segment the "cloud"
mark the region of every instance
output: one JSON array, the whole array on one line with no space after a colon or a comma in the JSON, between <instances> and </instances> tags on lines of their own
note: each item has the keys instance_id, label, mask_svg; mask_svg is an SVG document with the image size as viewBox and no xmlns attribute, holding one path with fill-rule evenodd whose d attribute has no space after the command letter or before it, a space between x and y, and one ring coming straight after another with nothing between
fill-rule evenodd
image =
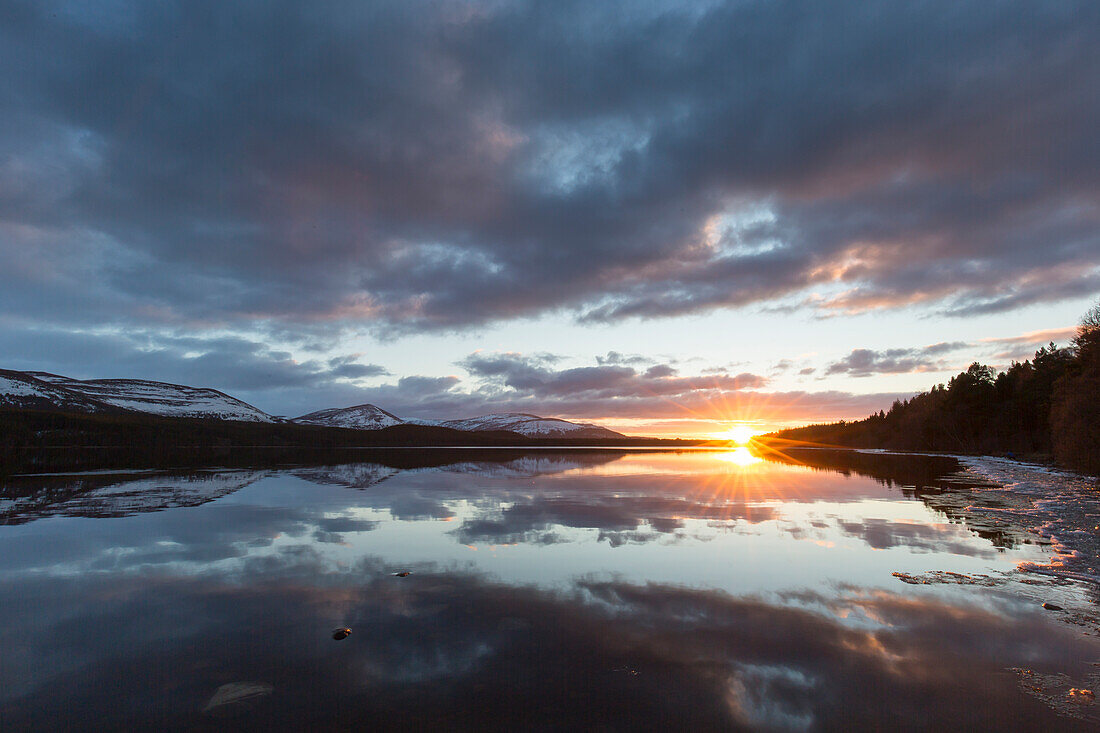
<instances>
[{"instance_id":1,"label":"cloud","mask_svg":"<svg viewBox=\"0 0 1100 733\"><path fill-rule=\"evenodd\" d=\"M677 369L668 364L657 364L648 368L644 373L643 377L650 379L661 379L675 376L679 373ZM760 382L762 385L764 382ZM747 387L747 379L746 384Z\"/></svg>"},{"instance_id":2,"label":"cloud","mask_svg":"<svg viewBox=\"0 0 1100 733\"><path fill-rule=\"evenodd\" d=\"M855 349L846 357L828 365L824 375L845 374L856 377L867 377L876 374L894 374L899 373L941 371L954 368L946 361L936 357L962 349L970 345L964 342L943 342L919 348L899 348L880 351L868 349Z\"/></svg>"},{"instance_id":3,"label":"cloud","mask_svg":"<svg viewBox=\"0 0 1100 733\"><path fill-rule=\"evenodd\" d=\"M1076 327L1065 327L1067 328L1050 329L1030 332L1013 337L981 339L983 343L1011 345L1044 346L1050 342L1067 341L1073 338L1076 334Z\"/></svg>"},{"instance_id":4,"label":"cloud","mask_svg":"<svg viewBox=\"0 0 1100 733\"><path fill-rule=\"evenodd\" d=\"M984 357L1005 360L1021 360L1031 358L1035 350L1052 342L1066 342L1075 335L1074 327L1029 332L1012 337L986 338L974 343L956 341L938 343L922 347L900 348L882 350L854 349L844 358L829 364L825 370L825 375L844 374L854 377L867 377L877 374L948 371L962 369L964 365L942 357L962 350L992 346L1001 349ZM802 369L800 374L812 374L814 369Z\"/></svg>"},{"instance_id":5,"label":"cloud","mask_svg":"<svg viewBox=\"0 0 1100 733\"><path fill-rule=\"evenodd\" d=\"M362 364L357 361L360 355L351 355L340 357L334 357L327 361L333 377L353 379L389 375L389 371L379 365L371 364Z\"/></svg>"},{"instance_id":6,"label":"cloud","mask_svg":"<svg viewBox=\"0 0 1100 733\"><path fill-rule=\"evenodd\" d=\"M666 395L676 396L698 391L732 391L758 388L767 385L767 378L746 372L737 375L719 374L702 377L679 377L675 368L668 364L656 364L641 372L630 366L606 364L555 370L543 365L540 359L513 353L486 354L475 352L459 363L473 376L482 380L483 384L498 389L507 388L536 397L571 397L616 398Z\"/></svg>"},{"instance_id":7,"label":"cloud","mask_svg":"<svg viewBox=\"0 0 1100 733\"><path fill-rule=\"evenodd\" d=\"M384 5L190 2L156 7L120 1L110 13L93 14L47 3L7 2L0 42L0 308L54 327L109 325L211 329L261 324L294 332L355 326L392 334L455 328L562 311L586 322L669 316L761 303L843 313L919 305L957 315L1004 311L1096 292L1100 283L1096 220L1098 84L1100 11L1093 3L1008 2L999 14L939 1L881 11L864 3L717 2L702 6L621 7L532 1L503 4L416 2Z\"/></svg>"},{"instance_id":8,"label":"cloud","mask_svg":"<svg viewBox=\"0 0 1100 733\"><path fill-rule=\"evenodd\" d=\"M596 357L597 364L601 366L606 365L618 365L622 364L633 365L638 365L653 364L652 358L637 354L626 355L616 351L608 351L606 355Z\"/></svg>"},{"instance_id":9,"label":"cloud","mask_svg":"<svg viewBox=\"0 0 1100 733\"><path fill-rule=\"evenodd\" d=\"M762 392L769 379L750 372L731 374L722 369L695 376L682 376L675 366L642 357L630 357L631 366L605 362L594 366L559 367L562 357L550 354L474 352L458 363L467 375L430 376L408 375L379 384L379 379L394 376L381 365L362 362L359 354L301 361L262 342L238 336L202 337L147 330L71 332L42 328L0 330L0 349L13 356L4 368L55 372L80 379L140 377L226 391L274 414L299 415L319 409L373 403L404 418L459 418L495 412L523 412L577 419L731 419L748 411L776 421L860 416L888 405L902 393L853 394L845 392Z\"/></svg>"},{"instance_id":10,"label":"cloud","mask_svg":"<svg viewBox=\"0 0 1100 733\"><path fill-rule=\"evenodd\" d=\"M290 353L273 348L264 342L236 335L203 337L155 330L100 330L75 332L61 329L23 328L0 330L0 350L9 355L5 368L54 372L80 379L141 377L153 380L219 389L250 400L257 396L272 400L309 399L309 391L322 395L355 388L359 380L387 375L388 371L380 365L360 362L361 355L353 354L327 359L295 360Z\"/></svg>"},{"instance_id":11,"label":"cloud","mask_svg":"<svg viewBox=\"0 0 1100 733\"><path fill-rule=\"evenodd\" d=\"M1035 351L1052 343L1060 342L1064 345L1073 339L1076 334L1076 326L1063 328L1042 330L1025 333L1014 337L992 338L982 339L981 343L992 345L1001 349L992 356L996 358L1008 361L1028 360L1032 358Z\"/></svg>"},{"instance_id":12,"label":"cloud","mask_svg":"<svg viewBox=\"0 0 1100 733\"><path fill-rule=\"evenodd\" d=\"M343 397L346 404L365 402L376 404L399 416L420 418L465 417L493 412L525 412L550 417L596 421L642 420L655 426L666 420L690 421L679 426L698 433L712 430L714 421L753 418L776 424L791 421L851 419L888 407L894 400L910 397L911 393L880 393L858 394L842 391L788 391L762 392L750 387L763 381L753 374L715 376L654 378L631 370L603 372L599 366L532 373L526 364L509 364L516 369L504 369L494 356L488 358L492 365L490 373L477 372L481 362L470 365L473 384L454 377L435 379L404 378L393 384L359 388ZM646 433L646 426L624 427L627 433Z\"/></svg>"}]
</instances>

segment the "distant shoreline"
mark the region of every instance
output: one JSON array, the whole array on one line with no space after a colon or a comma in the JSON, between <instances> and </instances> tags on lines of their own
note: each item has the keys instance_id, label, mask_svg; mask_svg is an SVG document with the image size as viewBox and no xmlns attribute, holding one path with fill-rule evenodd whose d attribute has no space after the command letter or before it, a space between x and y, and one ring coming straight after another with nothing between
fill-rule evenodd
<instances>
[{"instance_id":1,"label":"distant shoreline","mask_svg":"<svg viewBox=\"0 0 1100 733\"><path fill-rule=\"evenodd\" d=\"M698 439L623 438L619 440L595 439L534 438L503 431L470 432L441 427L406 424L371 430L282 423L263 423L127 414L110 415L15 409L0 411L0 475L124 468L196 467L213 463L228 465L283 463L315 460L327 463L350 451L438 451L442 450L499 451L580 450L591 451L654 451L729 447Z\"/></svg>"}]
</instances>

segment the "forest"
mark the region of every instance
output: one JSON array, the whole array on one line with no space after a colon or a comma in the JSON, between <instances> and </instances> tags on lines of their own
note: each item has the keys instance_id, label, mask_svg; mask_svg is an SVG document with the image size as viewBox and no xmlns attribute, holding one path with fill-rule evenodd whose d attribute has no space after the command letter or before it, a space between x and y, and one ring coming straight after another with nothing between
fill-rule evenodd
<instances>
[{"instance_id":1,"label":"forest","mask_svg":"<svg viewBox=\"0 0 1100 733\"><path fill-rule=\"evenodd\" d=\"M1060 348L1053 343L1039 349L1030 360L1015 362L1003 372L976 362L944 384L940 384L862 420L813 425L775 432L766 437L838 446L1012 455L1016 457L1043 460L1052 458L1064 467L1093 475L1100 474L1100 302L1084 316L1070 345Z\"/></svg>"},{"instance_id":2,"label":"forest","mask_svg":"<svg viewBox=\"0 0 1100 733\"><path fill-rule=\"evenodd\" d=\"M701 440L624 438L619 440L534 438L507 431L481 431L474 433L436 426L398 425L376 430L366 430L285 423L259 423L210 419L163 417L133 413L91 414L44 410L0 409L0 475L123 468L175 468L211 466L271 466L289 464L344 462L355 460L361 450L446 448L456 446L519 447L680 448L702 444Z\"/></svg>"}]
</instances>

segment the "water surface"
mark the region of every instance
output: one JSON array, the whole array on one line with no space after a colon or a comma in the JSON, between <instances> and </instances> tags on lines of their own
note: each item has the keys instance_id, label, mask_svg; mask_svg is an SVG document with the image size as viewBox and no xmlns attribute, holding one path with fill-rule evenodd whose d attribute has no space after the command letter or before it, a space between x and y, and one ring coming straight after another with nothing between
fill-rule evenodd
<instances>
[{"instance_id":1,"label":"water surface","mask_svg":"<svg viewBox=\"0 0 1100 733\"><path fill-rule=\"evenodd\" d=\"M875 456L763 462L747 452L479 451L366 452L345 465L9 478L0 501L0 729L324 729L349 727L475 729L840 729L911 728L1086 729L1089 723L1058 714L1021 690L1014 666L1086 680L1100 654L1096 639L1040 608L1044 599L1089 603L1080 587L1018 583L1017 563L1044 563L1051 551L1028 536L971 526L938 498L954 487L941 479L957 468L951 458ZM233 683L261 683L268 692L242 703L207 707L218 688ZM983 585L907 585L894 573L917 576L932 570L983 580ZM347 626L353 635L334 642L332 629Z\"/></svg>"}]
</instances>

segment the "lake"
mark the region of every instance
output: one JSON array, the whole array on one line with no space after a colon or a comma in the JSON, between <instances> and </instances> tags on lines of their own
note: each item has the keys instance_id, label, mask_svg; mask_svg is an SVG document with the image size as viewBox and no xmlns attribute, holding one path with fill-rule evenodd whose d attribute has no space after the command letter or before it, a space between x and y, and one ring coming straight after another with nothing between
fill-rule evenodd
<instances>
[{"instance_id":1,"label":"lake","mask_svg":"<svg viewBox=\"0 0 1100 733\"><path fill-rule=\"evenodd\" d=\"M1097 675L1100 645L1087 616L1096 596L1081 584L1015 569L1019 563L1046 564L1053 550L1019 527L969 520L957 498L971 488L953 458L823 453L766 461L743 448L722 452L403 450L349 452L347 462L327 465L14 477L0 484L0 727L4 730L219 730L326 729L631 730L1096 729L1091 705L1079 693ZM1042 609L1043 602L1085 610L1074 616Z\"/></svg>"}]
</instances>

